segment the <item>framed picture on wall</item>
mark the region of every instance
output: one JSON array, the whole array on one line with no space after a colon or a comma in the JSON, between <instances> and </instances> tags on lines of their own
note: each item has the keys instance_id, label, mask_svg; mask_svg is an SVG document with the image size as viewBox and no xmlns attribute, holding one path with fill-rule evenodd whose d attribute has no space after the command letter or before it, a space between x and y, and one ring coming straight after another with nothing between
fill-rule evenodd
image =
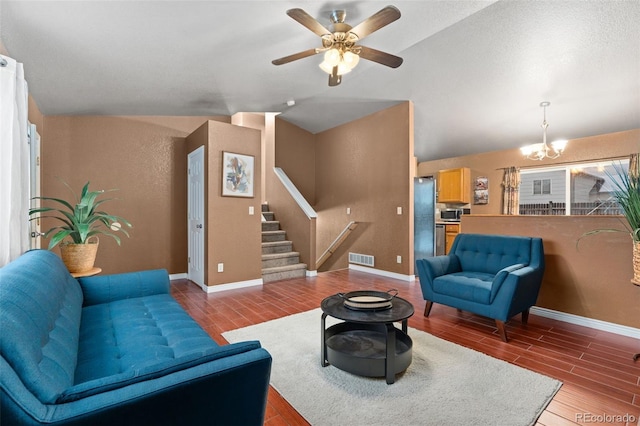
<instances>
[{"instance_id":1,"label":"framed picture on wall","mask_svg":"<svg viewBox=\"0 0 640 426\"><path fill-rule=\"evenodd\" d=\"M474 182L474 204L488 204L489 197L488 178L486 177L477 177Z\"/></svg>"},{"instance_id":2,"label":"framed picture on wall","mask_svg":"<svg viewBox=\"0 0 640 426\"><path fill-rule=\"evenodd\" d=\"M254 157L252 156L222 151L222 196L241 197L254 197Z\"/></svg>"}]
</instances>

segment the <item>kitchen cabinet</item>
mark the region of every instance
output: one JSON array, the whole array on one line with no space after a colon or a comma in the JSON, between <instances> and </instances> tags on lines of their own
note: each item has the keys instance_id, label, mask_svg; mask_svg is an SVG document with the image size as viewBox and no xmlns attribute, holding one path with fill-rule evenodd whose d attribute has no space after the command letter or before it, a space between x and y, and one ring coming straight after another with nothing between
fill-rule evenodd
<instances>
[{"instance_id":1,"label":"kitchen cabinet","mask_svg":"<svg viewBox=\"0 0 640 426\"><path fill-rule=\"evenodd\" d=\"M455 169L442 170L438 172L438 179L437 183L438 189L438 203L455 203L466 204L470 203L470 196L471 192L470 183L470 168L457 168Z\"/></svg>"},{"instance_id":2,"label":"kitchen cabinet","mask_svg":"<svg viewBox=\"0 0 640 426\"><path fill-rule=\"evenodd\" d=\"M454 224L445 224L445 254L448 254L453 244L455 238L460 232L460 223Z\"/></svg>"}]
</instances>

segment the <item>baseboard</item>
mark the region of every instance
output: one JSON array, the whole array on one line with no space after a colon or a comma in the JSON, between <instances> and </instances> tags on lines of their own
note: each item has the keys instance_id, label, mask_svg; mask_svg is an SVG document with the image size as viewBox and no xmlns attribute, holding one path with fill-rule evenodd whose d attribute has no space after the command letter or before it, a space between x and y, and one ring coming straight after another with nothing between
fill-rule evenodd
<instances>
[{"instance_id":1,"label":"baseboard","mask_svg":"<svg viewBox=\"0 0 640 426\"><path fill-rule=\"evenodd\" d=\"M411 282L415 281L415 275L406 275L392 272L353 264L349 264L349 269L372 274L400 280L404 281Z\"/></svg>"},{"instance_id":2,"label":"baseboard","mask_svg":"<svg viewBox=\"0 0 640 426\"><path fill-rule=\"evenodd\" d=\"M180 273L176 274L170 274L169 276L170 280L184 279L188 279L188 274L186 273Z\"/></svg>"},{"instance_id":3,"label":"baseboard","mask_svg":"<svg viewBox=\"0 0 640 426\"><path fill-rule=\"evenodd\" d=\"M210 286L205 286L206 288L202 289L207 293L214 293L229 290L238 289L256 286L262 286L263 282L262 278L258 279L236 282L216 285Z\"/></svg>"},{"instance_id":4,"label":"baseboard","mask_svg":"<svg viewBox=\"0 0 640 426\"><path fill-rule=\"evenodd\" d=\"M318 275L318 274L317 270L313 270L311 271L307 270L306 272L306 276L309 277L314 277Z\"/></svg>"},{"instance_id":5,"label":"baseboard","mask_svg":"<svg viewBox=\"0 0 640 426\"><path fill-rule=\"evenodd\" d=\"M553 319L590 328L630 337L640 339L640 329L599 320L562 312L540 307L534 306L530 309L530 313L536 315Z\"/></svg>"}]
</instances>

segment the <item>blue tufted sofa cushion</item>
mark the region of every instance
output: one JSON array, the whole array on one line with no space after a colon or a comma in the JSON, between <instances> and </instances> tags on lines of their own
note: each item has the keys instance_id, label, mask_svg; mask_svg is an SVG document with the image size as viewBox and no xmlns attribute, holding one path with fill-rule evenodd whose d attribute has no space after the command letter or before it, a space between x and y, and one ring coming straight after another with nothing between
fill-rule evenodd
<instances>
[{"instance_id":1,"label":"blue tufted sofa cushion","mask_svg":"<svg viewBox=\"0 0 640 426\"><path fill-rule=\"evenodd\" d=\"M483 235L480 239L474 234L459 234L456 238L452 247L451 253L455 254L459 261L461 270L495 275L504 268L516 264L522 264L527 265L531 263L531 242L529 239L515 236L497 236Z\"/></svg>"},{"instance_id":2,"label":"blue tufted sofa cushion","mask_svg":"<svg viewBox=\"0 0 640 426\"><path fill-rule=\"evenodd\" d=\"M76 368L83 297L81 289L77 281L71 276L58 256L51 252L38 250L29 252L2 268L3 279L0 288L0 323L2 327L0 341L0 352L13 369L20 374L25 386L42 402L53 403L63 391L74 384L74 372ZM37 263L32 260L33 256L39 256Z\"/></svg>"},{"instance_id":3,"label":"blue tufted sofa cushion","mask_svg":"<svg viewBox=\"0 0 640 426\"><path fill-rule=\"evenodd\" d=\"M168 293L136 298L119 300L107 303L88 306L83 309L78 354L78 363L75 375L75 385L105 377L134 371L165 362L179 363L196 354L203 355L210 353L219 347L198 324L194 322L191 318Z\"/></svg>"}]
</instances>

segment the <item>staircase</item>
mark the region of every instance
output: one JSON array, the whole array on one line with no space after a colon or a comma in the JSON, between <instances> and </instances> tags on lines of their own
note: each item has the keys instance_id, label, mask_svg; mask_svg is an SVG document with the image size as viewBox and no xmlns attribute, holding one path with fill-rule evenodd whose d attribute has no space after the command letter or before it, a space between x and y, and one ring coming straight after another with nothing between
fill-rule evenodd
<instances>
[{"instance_id":1,"label":"staircase","mask_svg":"<svg viewBox=\"0 0 640 426\"><path fill-rule=\"evenodd\" d=\"M274 213L269 211L268 205L262 204L262 214L266 220L262 222L262 275L264 283L280 280L305 277L307 265L299 262L299 253L292 251L292 242L286 240L286 232L280 229L280 223L274 219Z\"/></svg>"}]
</instances>

